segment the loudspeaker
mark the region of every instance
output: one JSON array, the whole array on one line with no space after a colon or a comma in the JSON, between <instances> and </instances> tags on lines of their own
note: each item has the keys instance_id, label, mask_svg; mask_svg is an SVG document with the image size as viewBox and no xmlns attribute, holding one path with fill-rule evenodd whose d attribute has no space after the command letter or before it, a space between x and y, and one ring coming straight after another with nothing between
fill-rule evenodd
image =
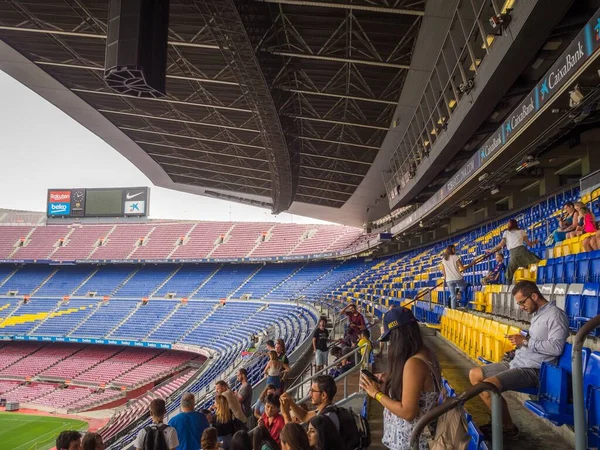
<instances>
[{"instance_id":1,"label":"loudspeaker","mask_svg":"<svg viewBox=\"0 0 600 450\"><path fill-rule=\"evenodd\" d=\"M110 0L109 10L105 60L105 79L109 87L120 93L142 97L161 97L165 95L165 85L168 38L169 10L170 0Z\"/></svg>"}]
</instances>

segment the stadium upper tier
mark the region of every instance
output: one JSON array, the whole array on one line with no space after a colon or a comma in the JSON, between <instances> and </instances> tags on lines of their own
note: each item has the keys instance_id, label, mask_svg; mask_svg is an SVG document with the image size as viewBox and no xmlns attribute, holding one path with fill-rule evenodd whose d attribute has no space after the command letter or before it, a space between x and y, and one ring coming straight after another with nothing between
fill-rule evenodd
<instances>
[{"instance_id":1,"label":"stadium upper tier","mask_svg":"<svg viewBox=\"0 0 600 450\"><path fill-rule=\"evenodd\" d=\"M358 245L368 238L360 229L337 225L310 225L270 223L200 222L178 222L174 223L148 222L146 223L122 224L20 225L0 223L0 259L23 260L105 260L226 259L286 257L336 253Z\"/></svg>"}]
</instances>

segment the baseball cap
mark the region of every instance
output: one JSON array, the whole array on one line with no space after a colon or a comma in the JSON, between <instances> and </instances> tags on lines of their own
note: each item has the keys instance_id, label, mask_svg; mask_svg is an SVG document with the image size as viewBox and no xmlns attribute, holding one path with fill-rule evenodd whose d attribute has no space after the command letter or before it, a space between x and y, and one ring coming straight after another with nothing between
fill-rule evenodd
<instances>
[{"instance_id":1,"label":"baseball cap","mask_svg":"<svg viewBox=\"0 0 600 450\"><path fill-rule=\"evenodd\" d=\"M383 320L384 331L379 340L384 342L388 340L390 331L394 329L408 324L412 322L417 322L413 314L410 309L403 307L393 307L384 315Z\"/></svg>"}]
</instances>

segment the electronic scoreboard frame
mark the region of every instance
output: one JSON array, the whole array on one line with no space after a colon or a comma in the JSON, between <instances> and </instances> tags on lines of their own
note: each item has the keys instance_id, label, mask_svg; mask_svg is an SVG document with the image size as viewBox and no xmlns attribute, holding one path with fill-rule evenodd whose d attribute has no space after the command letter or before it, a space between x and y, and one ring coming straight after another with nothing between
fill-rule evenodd
<instances>
[{"instance_id":1,"label":"electronic scoreboard frame","mask_svg":"<svg viewBox=\"0 0 600 450\"><path fill-rule=\"evenodd\" d=\"M48 218L125 217L147 217L149 213L149 187L132 187L130 188L94 188L86 189L82 188L68 189L48 189L46 213Z\"/></svg>"}]
</instances>

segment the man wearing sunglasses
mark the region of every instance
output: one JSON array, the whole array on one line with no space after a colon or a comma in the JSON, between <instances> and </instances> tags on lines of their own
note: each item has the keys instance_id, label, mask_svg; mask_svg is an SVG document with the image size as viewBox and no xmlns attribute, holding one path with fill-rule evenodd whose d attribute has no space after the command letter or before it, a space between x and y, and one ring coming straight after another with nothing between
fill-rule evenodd
<instances>
[{"instance_id":1,"label":"man wearing sunglasses","mask_svg":"<svg viewBox=\"0 0 600 450\"><path fill-rule=\"evenodd\" d=\"M517 347L514 358L509 362L494 363L471 369L469 375L471 383L475 385L483 381L489 382L495 385L502 391L519 390L529 388L537 388L539 384L539 370L543 362L555 363L562 353L569 334L569 323L567 315L552 302L548 302L541 294L536 284L530 281L519 281L513 288L512 292L516 305L531 316L531 323L527 337L520 334L506 336L507 340ZM516 439L519 434L519 430L512 420L506 401L502 398L504 434L508 439ZM481 396L486 405L491 409L491 395L485 391ZM491 426L485 425L479 427L484 434L491 435Z\"/></svg>"}]
</instances>

